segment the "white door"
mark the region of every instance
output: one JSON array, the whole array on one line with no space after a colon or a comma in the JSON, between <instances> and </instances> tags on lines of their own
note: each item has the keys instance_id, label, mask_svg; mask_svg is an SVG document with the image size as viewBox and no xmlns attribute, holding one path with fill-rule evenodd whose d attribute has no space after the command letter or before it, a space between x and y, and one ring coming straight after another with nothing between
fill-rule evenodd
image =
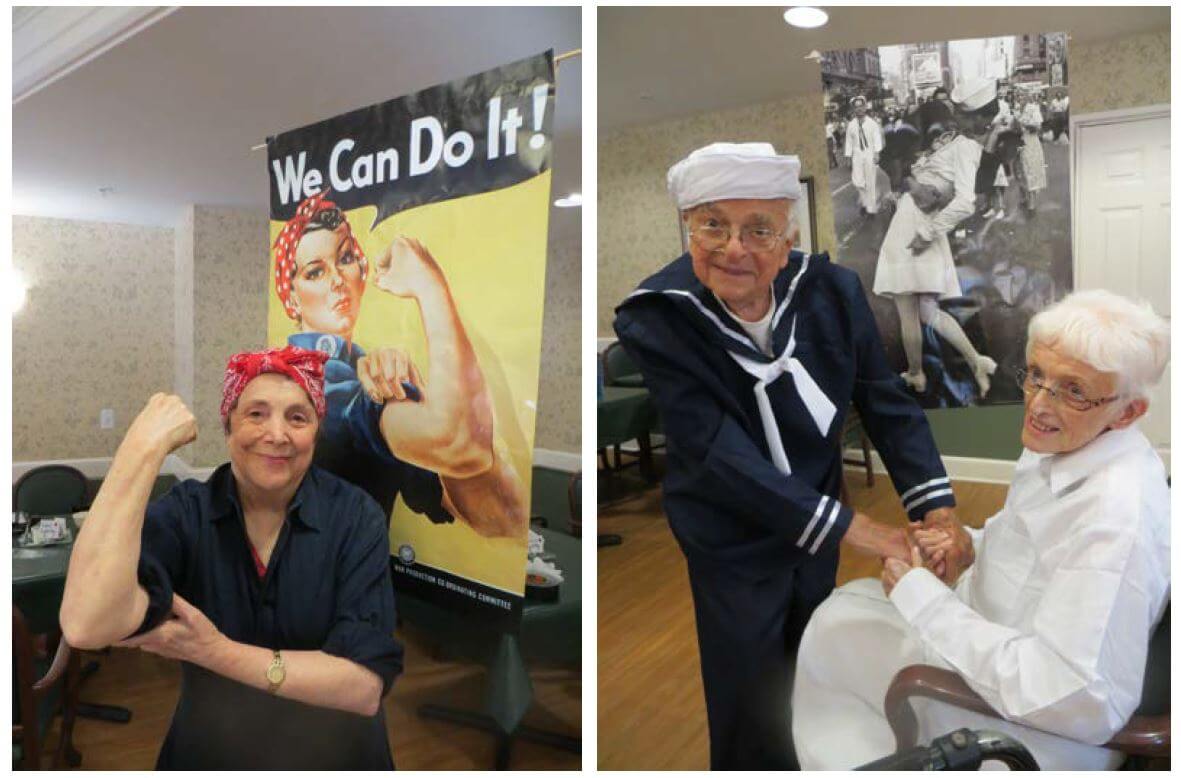
<instances>
[{"instance_id":1,"label":"white door","mask_svg":"<svg viewBox=\"0 0 1181 778\"><path fill-rule=\"evenodd\" d=\"M1136 299L1146 299L1160 315L1171 317L1170 292L1170 121L1167 109L1122 117L1112 113L1093 118L1080 116L1072 128L1071 139L1075 145L1075 289L1102 288ZM1168 371L1150 398L1150 411L1140 426L1169 465L1170 431L1170 375Z\"/></svg>"}]
</instances>

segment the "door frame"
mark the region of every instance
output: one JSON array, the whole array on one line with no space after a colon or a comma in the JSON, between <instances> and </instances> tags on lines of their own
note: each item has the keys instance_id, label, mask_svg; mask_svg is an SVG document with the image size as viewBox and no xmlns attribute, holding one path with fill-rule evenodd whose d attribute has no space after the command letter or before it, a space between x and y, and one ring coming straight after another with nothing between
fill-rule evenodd
<instances>
[{"instance_id":1,"label":"door frame","mask_svg":"<svg viewBox=\"0 0 1181 778\"><path fill-rule=\"evenodd\" d=\"M1079 252L1078 254L1080 222L1078 215L1080 195L1079 157L1082 151L1078 130L1105 125L1127 123L1162 118L1171 118L1171 103L1138 106L1076 115L1072 113L1069 120L1070 152L1071 231L1072 235L1071 257L1072 261L1072 291L1079 276L1078 270Z\"/></svg>"}]
</instances>

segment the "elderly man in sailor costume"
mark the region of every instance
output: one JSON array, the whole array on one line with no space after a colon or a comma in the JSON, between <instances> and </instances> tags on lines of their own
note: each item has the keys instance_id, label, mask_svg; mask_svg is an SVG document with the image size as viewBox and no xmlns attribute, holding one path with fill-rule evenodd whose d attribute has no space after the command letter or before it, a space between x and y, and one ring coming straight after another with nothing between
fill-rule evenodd
<instances>
[{"instance_id":1,"label":"elderly man in sailor costume","mask_svg":"<svg viewBox=\"0 0 1181 778\"><path fill-rule=\"evenodd\" d=\"M691 250L646 280L617 308L616 332L642 372L665 424L668 452L663 501L670 525L686 556L695 608L714 769L795 769L788 704L796 649L810 614L834 587L840 541L861 553L910 559L906 531L879 523L837 501L841 468L840 434L847 409L855 403L912 520L955 527L954 497L924 416L886 360L866 297L855 272L831 264L827 256L791 252L793 201L800 196L798 157L777 155L769 143L715 144L697 150L670 169L667 183L690 232Z\"/></svg>"}]
</instances>

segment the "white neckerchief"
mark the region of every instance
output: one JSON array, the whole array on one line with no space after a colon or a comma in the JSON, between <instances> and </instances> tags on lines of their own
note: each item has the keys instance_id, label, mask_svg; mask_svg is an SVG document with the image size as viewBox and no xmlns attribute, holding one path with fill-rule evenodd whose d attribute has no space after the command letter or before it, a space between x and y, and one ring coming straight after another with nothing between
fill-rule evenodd
<instances>
[{"instance_id":1,"label":"white neckerchief","mask_svg":"<svg viewBox=\"0 0 1181 778\"><path fill-rule=\"evenodd\" d=\"M763 363L732 352L727 352L742 368L757 380L754 390L762 424L774 465L783 475L791 475L791 469L767 393L767 387L786 373L790 373L799 395L821 434L827 435L836 414L836 407L823 392L801 362L794 358L796 320L793 316L789 340L782 354L769 363Z\"/></svg>"}]
</instances>

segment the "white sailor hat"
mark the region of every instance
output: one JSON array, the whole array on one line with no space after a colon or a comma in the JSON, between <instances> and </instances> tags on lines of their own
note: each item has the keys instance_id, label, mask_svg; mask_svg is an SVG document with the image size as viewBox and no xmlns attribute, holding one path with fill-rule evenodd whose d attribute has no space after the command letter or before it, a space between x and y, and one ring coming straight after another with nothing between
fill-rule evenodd
<instances>
[{"instance_id":1,"label":"white sailor hat","mask_svg":"<svg viewBox=\"0 0 1181 778\"><path fill-rule=\"evenodd\" d=\"M951 101L965 111L969 112L979 110L997 98L997 80L993 78L979 78L966 81L955 88L950 96Z\"/></svg>"},{"instance_id":2,"label":"white sailor hat","mask_svg":"<svg viewBox=\"0 0 1181 778\"><path fill-rule=\"evenodd\" d=\"M696 150L670 168L667 175L668 189L679 210L685 210L707 202L730 199L798 199L801 195L799 176L801 165L797 155L778 155L770 143L723 143L711 144Z\"/></svg>"},{"instance_id":3,"label":"white sailor hat","mask_svg":"<svg viewBox=\"0 0 1181 778\"><path fill-rule=\"evenodd\" d=\"M867 99L862 95L857 95L850 101L850 105L855 105L859 102L864 105L868 105Z\"/></svg>"}]
</instances>

